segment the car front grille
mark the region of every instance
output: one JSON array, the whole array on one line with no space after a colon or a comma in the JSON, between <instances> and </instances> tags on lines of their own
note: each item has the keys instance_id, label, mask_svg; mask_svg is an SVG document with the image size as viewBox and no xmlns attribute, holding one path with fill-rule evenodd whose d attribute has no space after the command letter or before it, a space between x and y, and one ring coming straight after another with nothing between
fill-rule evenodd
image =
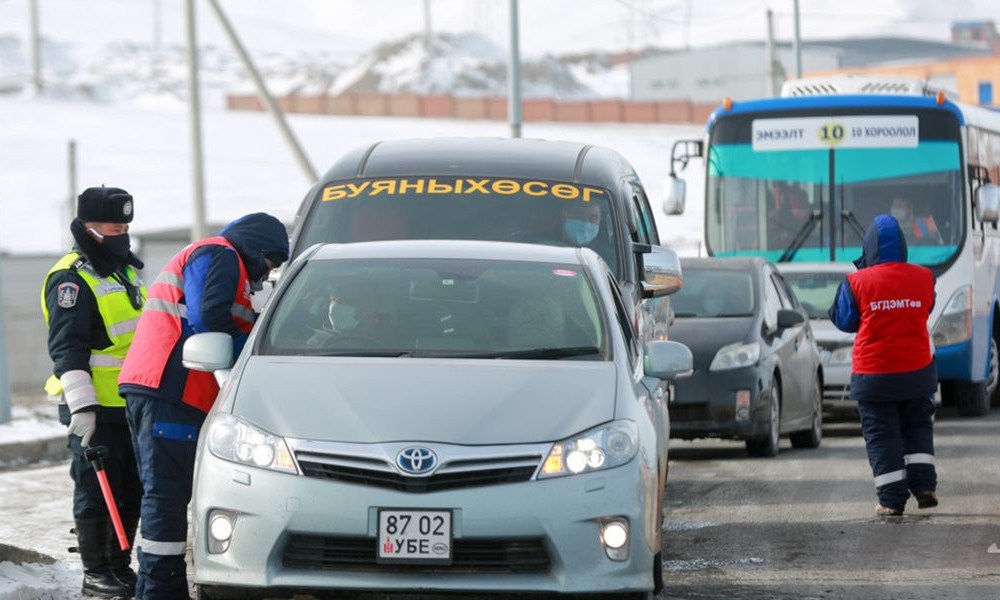
<instances>
[{"instance_id":1,"label":"car front grille","mask_svg":"<svg viewBox=\"0 0 1000 600\"><path fill-rule=\"evenodd\" d=\"M312 536L297 534L291 536L285 548L283 560L284 567L297 569L346 570L357 571L419 573L512 574L549 572L550 559L542 541L538 539L454 539L453 544L453 560L451 565L392 564L377 564L377 540L369 538Z\"/></svg>"},{"instance_id":2,"label":"car front grille","mask_svg":"<svg viewBox=\"0 0 1000 600\"><path fill-rule=\"evenodd\" d=\"M350 456L297 452L296 457L304 476L352 484L383 488L412 493L422 493L523 482L531 479L541 461L541 455L494 456L486 458L455 460L444 463L433 475L419 477L402 475L383 460Z\"/></svg>"}]
</instances>

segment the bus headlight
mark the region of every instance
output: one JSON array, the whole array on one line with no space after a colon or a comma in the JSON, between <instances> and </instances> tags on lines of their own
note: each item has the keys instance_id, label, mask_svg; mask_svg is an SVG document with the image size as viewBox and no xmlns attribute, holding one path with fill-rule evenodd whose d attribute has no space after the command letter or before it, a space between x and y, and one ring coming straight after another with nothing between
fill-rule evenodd
<instances>
[{"instance_id":1,"label":"bus headlight","mask_svg":"<svg viewBox=\"0 0 1000 600\"><path fill-rule=\"evenodd\" d=\"M932 340L935 346L946 346L960 343L969 340L972 334L972 292L971 285L965 285L955 291L946 305L932 332Z\"/></svg>"}]
</instances>

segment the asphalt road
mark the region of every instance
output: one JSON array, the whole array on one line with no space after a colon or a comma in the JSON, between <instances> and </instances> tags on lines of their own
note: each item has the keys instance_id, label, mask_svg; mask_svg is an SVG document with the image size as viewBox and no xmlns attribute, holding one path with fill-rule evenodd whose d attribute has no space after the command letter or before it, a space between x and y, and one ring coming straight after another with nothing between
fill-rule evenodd
<instances>
[{"instance_id":1,"label":"asphalt road","mask_svg":"<svg viewBox=\"0 0 1000 600\"><path fill-rule=\"evenodd\" d=\"M672 442L667 496L664 557L666 588L660 599L869 599L999 599L1000 591L1000 410L985 418L961 419L949 408L941 408L935 429L935 439L940 505L935 509L918 510L912 497L903 517L884 519L874 515L876 499L858 423L827 424L820 449L795 451L784 438L779 455L772 459L749 458L740 442L704 440Z\"/></svg>"}]
</instances>

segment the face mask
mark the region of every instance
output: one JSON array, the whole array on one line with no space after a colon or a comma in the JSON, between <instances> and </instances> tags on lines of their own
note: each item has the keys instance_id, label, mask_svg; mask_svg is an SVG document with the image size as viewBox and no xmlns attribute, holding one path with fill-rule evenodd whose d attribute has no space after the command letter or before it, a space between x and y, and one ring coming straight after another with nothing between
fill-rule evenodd
<instances>
[{"instance_id":1,"label":"face mask","mask_svg":"<svg viewBox=\"0 0 1000 600\"><path fill-rule=\"evenodd\" d=\"M563 229L564 233L569 240L578 245L586 244L593 240L597 235L599 231L599 224L576 219L568 219L564 222Z\"/></svg>"},{"instance_id":2,"label":"face mask","mask_svg":"<svg viewBox=\"0 0 1000 600\"><path fill-rule=\"evenodd\" d=\"M358 325L359 321L355 318L356 310L354 307L342 304L335 299L330 301L328 312L328 320L333 332L344 332L352 330Z\"/></svg>"},{"instance_id":3,"label":"face mask","mask_svg":"<svg viewBox=\"0 0 1000 600\"><path fill-rule=\"evenodd\" d=\"M102 246L108 254L122 260L128 259L130 249L130 239L129 234L125 233L117 236L103 236Z\"/></svg>"},{"instance_id":4,"label":"face mask","mask_svg":"<svg viewBox=\"0 0 1000 600\"><path fill-rule=\"evenodd\" d=\"M907 209L903 208L891 208L890 213L896 220L902 222L907 221L909 217L909 213Z\"/></svg>"}]
</instances>

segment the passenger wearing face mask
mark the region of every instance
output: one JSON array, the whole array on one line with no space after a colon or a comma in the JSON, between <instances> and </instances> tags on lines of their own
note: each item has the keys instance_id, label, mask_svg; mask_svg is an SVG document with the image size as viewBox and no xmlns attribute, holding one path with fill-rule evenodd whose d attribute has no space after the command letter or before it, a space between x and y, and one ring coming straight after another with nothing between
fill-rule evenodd
<instances>
[{"instance_id":1,"label":"passenger wearing face mask","mask_svg":"<svg viewBox=\"0 0 1000 600\"><path fill-rule=\"evenodd\" d=\"M176 253L150 287L146 310L140 319L133 343L118 380L120 393L127 399L126 412L144 492L141 509L141 530L137 546L139 569L135 595L146 600L187 598L185 555L187 535L187 506L190 500L196 445L200 428L220 389L211 373L189 370L182 365L183 344L189 336L204 332L223 332L232 336L234 356L240 353L257 316L251 305L251 294L260 287L270 271L289 258L289 246L286 228L276 217L263 213L254 213L228 224L219 235L196 242Z\"/></svg>"},{"instance_id":2,"label":"passenger wearing face mask","mask_svg":"<svg viewBox=\"0 0 1000 600\"><path fill-rule=\"evenodd\" d=\"M68 428L68 447L73 451L70 473L74 483L73 510L79 553L84 570L82 593L97 597L131 596L136 576L130 567L131 553L119 549L95 471L83 453L88 446L105 446L111 451L104 468L115 494L119 513L130 543L134 537L139 517L141 490L125 413L125 400L118 394L117 379L123 359L129 350L147 291L136 272L143 264L130 250L128 230L133 217L133 198L123 189L103 186L85 189L78 197L77 216L69 226L75 242L73 249L58 261L47 274L41 294L41 307L48 326L48 347L54 371L44 387L52 399L59 399L59 418Z\"/></svg>"},{"instance_id":3,"label":"passenger wearing face mask","mask_svg":"<svg viewBox=\"0 0 1000 600\"><path fill-rule=\"evenodd\" d=\"M894 197L891 202L890 213L898 222L909 244L916 245L941 244L943 239L932 216L916 216L912 204L902 197Z\"/></svg>"}]
</instances>

